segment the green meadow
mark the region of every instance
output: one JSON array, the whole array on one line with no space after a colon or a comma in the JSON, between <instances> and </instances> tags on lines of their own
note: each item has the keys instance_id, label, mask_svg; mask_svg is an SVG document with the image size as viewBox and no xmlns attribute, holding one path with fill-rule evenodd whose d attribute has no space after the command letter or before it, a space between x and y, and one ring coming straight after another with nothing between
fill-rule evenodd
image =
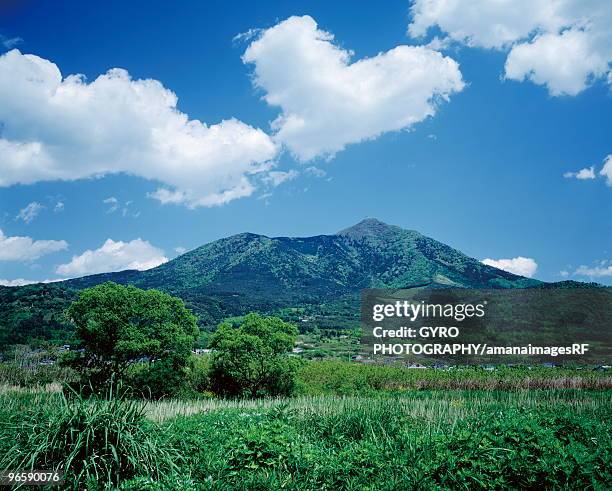
<instances>
[{"instance_id":1,"label":"green meadow","mask_svg":"<svg viewBox=\"0 0 612 491\"><path fill-rule=\"evenodd\" d=\"M288 398L228 399L209 397L164 399L155 401L136 400L117 393L98 398L82 398L56 384L19 387L4 384L0 398L2 464L14 466L33 464L35 468L57 469L67 473L65 489L183 490L278 489L310 490L515 489L607 489L612 479L612 439L610 424L612 409L611 378L604 373L564 369L448 370L417 370L326 361L308 363L300 370L297 395ZM555 381L560 388L537 388L544 380Z\"/></svg>"},{"instance_id":2,"label":"green meadow","mask_svg":"<svg viewBox=\"0 0 612 491\"><path fill-rule=\"evenodd\" d=\"M54 346L36 350L20 344L6 349L0 368L0 471L9 472L51 471L64 478L54 489L83 490L353 490L556 489L603 490L612 482L612 379L607 366L457 366L441 368L409 368L394 359L349 361L356 336L323 336L317 331L300 339L296 324L254 313L225 320L207 338L207 350L193 350L201 334L196 319L181 300L161 292L107 283L83 290L64 314L74 325L79 349Z\"/></svg>"}]
</instances>

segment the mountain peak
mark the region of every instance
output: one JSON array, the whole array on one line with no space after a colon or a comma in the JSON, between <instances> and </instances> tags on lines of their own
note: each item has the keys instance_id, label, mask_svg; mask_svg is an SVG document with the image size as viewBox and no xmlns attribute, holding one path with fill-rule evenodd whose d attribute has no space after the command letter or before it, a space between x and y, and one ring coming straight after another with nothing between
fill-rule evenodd
<instances>
[{"instance_id":1,"label":"mountain peak","mask_svg":"<svg viewBox=\"0 0 612 491\"><path fill-rule=\"evenodd\" d=\"M359 239L365 237L378 236L401 230L400 227L389 225L375 218L365 218L356 224L339 232L338 235L341 235Z\"/></svg>"}]
</instances>

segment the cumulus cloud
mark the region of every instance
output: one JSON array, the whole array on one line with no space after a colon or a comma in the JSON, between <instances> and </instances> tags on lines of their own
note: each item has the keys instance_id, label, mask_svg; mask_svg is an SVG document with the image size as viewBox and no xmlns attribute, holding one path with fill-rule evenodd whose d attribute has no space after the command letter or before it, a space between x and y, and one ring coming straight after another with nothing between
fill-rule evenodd
<instances>
[{"instance_id":1,"label":"cumulus cloud","mask_svg":"<svg viewBox=\"0 0 612 491\"><path fill-rule=\"evenodd\" d=\"M493 259L487 258L482 260L483 264L490 266L515 274L531 278L535 275L538 266L535 259L519 256L511 259Z\"/></svg>"},{"instance_id":2,"label":"cumulus cloud","mask_svg":"<svg viewBox=\"0 0 612 491\"><path fill-rule=\"evenodd\" d=\"M547 87L551 96L575 95L584 90L594 79L601 79L609 84L612 79L609 65L612 59L612 3L605 0L415 0L411 6L412 22L407 29L410 36L417 38L426 35L429 29L436 26L446 34L445 43L451 41L469 46L509 51L505 66L505 78L521 81L526 79Z\"/></svg>"},{"instance_id":3,"label":"cumulus cloud","mask_svg":"<svg viewBox=\"0 0 612 491\"><path fill-rule=\"evenodd\" d=\"M600 171L598 172L595 171L595 166L586 167L576 172L567 172L562 175L566 178L575 178L581 180L591 180L596 179L598 175L606 179L606 183L608 186L612 186L612 154L609 154L604 158L602 167Z\"/></svg>"},{"instance_id":4,"label":"cumulus cloud","mask_svg":"<svg viewBox=\"0 0 612 491\"><path fill-rule=\"evenodd\" d=\"M399 46L370 58L352 61L353 53L338 46L332 34L318 28L315 20L308 16L290 18L258 34L245 51L243 61L254 66L253 84L264 92L263 98L269 105L281 108L281 113L272 123L275 140L285 145L298 159L305 161L321 156L332 156L349 144L375 138L384 133L407 128L435 114L437 104L463 89L464 85L458 64L453 60L432 49L422 46Z\"/></svg>"},{"instance_id":5,"label":"cumulus cloud","mask_svg":"<svg viewBox=\"0 0 612 491\"><path fill-rule=\"evenodd\" d=\"M600 78L607 74L609 61L612 60L612 53L604 54L593 49L590 37L586 31L577 29L571 29L559 34L545 34L538 36L531 42L518 44L510 51L505 64L505 72L506 78L521 81L528 79L537 84L546 86L551 96L570 95L576 95L586 88L590 78Z\"/></svg>"},{"instance_id":6,"label":"cumulus cloud","mask_svg":"<svg viewBox=\"0 0 612 491\"><path fill-rule=\"evenodd\" d=\"M108 240L99 248L94 250L87 250L80 255L75 255L69 263L59 265L56 269L57 274L71 277L132 269L141 270L146 270L167 262L168 258L164 255L164 251L139 238L128 242Z\"/></svg>"},{"instance_id":7,"label":"cumulus cloud","mask_svg":"<svg viewBox=\"0 0 612 491\"><path fill-rule=\"evenodd\" d=\"M6 236L0 229L0 261L22 261L35 260L47 254L64 250L68 248L68 243L63 240L35 240L26 236Z\"/></svg>"},{"instance_id":8,"label":"cumulus cloud","mask_svg":"<svg viewBox=\"0 0 612 491\"><path fill-rule=\"evenodd\" d=\"M612 154L609 154L604 160L604 164L599 174L604 177L606 178L606 183L608 186L612 186Z\"/></svg>"},{"instance_id":9,"label":"cumulus cloud","mask_svg":"<svg viewBox=\"0 0 612 491\"><path fill-rule=\"evenodd\" d=\"M53 211L56 213L62 212L65 208L65 206L63 202L61 201L57 201L54 207Z\"/></svg>"},{"instance_id":10,"label":"cumulus cloud","mask_svg":"<svg viewBox=\"0 0 612 491\"><path fill-rule=\"evenodd\" d=\"M161 187L151 195L167 203L181 203L190 207L219 205L253 192L252 176L267 171L277 152L277 146L266 133L235 119L228 119L212 126L191 118L177 109L177 96L154 79L134 80L124 69L112 69L89 83L82 75L63 76L57 66L50 61L15 49L0 56L0 122L2 129L0 140L0 187L51 180L73 180L115 173L125 173L161 182Z\"/></svg>"},{"instance_id":11,"label":"cumulus cloud","mask_svg":"<svg viewBox=\"0 0 612 491\"><path fill-rule=\"evenodd\" d=\"M567 172L563 174L563 177L568 178L575 178L581 180L586 180L595 179L595 175L594 166L590 166L592 167L584 168L576 172Z\"/></svg>"},{"instance_id":12,"label":"cumulus cloud","mask_svg":"<svg viewBox=\"0 0 612 491\"><path fill-rule=\"evenodd\" d=\"M16 217L17 220L21 220L28 224L32 222L39 214L44 208L44 206L37 202L30 202L27 206L20 210Z\"/></svg>"},{"instance_id":13,"label":"cumulus cloud","mask_svg":"<svg viewBox=\"0 0 612 491\"><path fill-rule=\"evenodd\" d=\"M181 255L187 252L187 248L180 246L178 246L174 248L174 250L177 254Z\"/></svg>"}]
</instances>

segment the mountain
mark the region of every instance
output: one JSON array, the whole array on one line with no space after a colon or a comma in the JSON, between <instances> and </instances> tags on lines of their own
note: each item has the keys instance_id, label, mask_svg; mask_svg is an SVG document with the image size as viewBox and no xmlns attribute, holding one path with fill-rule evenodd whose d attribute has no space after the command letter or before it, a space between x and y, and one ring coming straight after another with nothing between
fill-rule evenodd
<instances>
[{"instance_id":1,"label":"mountain","mask_svg":"<svg viewBox=\"0 0 612 491\"><path fill-rule=\"evenodd\" d=\"M488 266L444 244L412 230L407 230L370 218L335 234L301 238L279 237L272 238L251 233L243 233L209 243L148 271L133 270L93 275L52 284L17 287L0 287L0 343L15 336L19 339L53 329L61 331L65 325L60 311L67 306L78 290L107 281L159 289L183 298L199 317L202 325L216 324L222 318L251 311L273 312L286 307L315 306L348 300L354 305L362 288L403 288L417 286L491 288L537 287L543 283Z\"/></svg>"},{"instance_id":2,"label":"mountain","mask_svg":"<svg viewBox=\"0 0 612 491\"><path fill-rule=\"evenodd\" d=\"M278 237L272 238L250 233L242 233L204 245L158 267L145 271L127 271L89 276L63 282L66 286L81 288L109 280L149 288L158 288L176 293L194 291L215 295L221 294L259 296L273 300L276 296L302 299L306 297L329 298L371 287L407 287L426 284L465 287L484 287L501 288L536 285L538 281L525 278L485 265L444 244L411 230L407 230L370 218L335 234L301 238Z\"/></svg>"},{"instance_id":3,"label":"mountain","mask_svg":"<svg viewBox=\"0 0 612 491\"><path fill-rule=\"evenodd\" d=\"M242 233L204 245L158 267L143 272L127 271L85 277L64 282L64 286L79 289L108 281L134 285L143 288L157 288L197 303L214 304L217 299L221 309L231 314L249 309L268 310L272 308L330 301L369 287L405 288L419 285L491 288L503 288L532 286L539 283L483 264L450 247L414 231L388 225L375 219L367 219L336 234L301 238L278 237L272 238L250 233Z\"/></svg>"}]
</instances>

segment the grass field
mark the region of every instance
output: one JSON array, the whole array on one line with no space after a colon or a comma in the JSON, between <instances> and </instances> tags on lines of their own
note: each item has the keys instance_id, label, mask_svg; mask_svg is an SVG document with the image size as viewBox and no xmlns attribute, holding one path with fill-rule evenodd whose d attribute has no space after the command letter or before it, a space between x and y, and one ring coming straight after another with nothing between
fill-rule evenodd
<instances>
[{"instance_id":1,"label":"grass field","mask_svg":"<svg viewBox=\"0 0 612 491\"><path fill-rule=\"evenodd\" d=\"M329 395L243 401L231 401L214 399L157 401L145 404L138 428L146 430L146 443L156 449L153 455L171 456L172 463L163 473L139 472L137 465L130 479L121 479L111 486L123 489L271 489L322 490L483 489L607 489L611 481L612 445L609 422L612 415L612 394L609 390L544 389L540 390L408 390L396 396L360 397ZM28 452L31 443L23 434L32 432L32 422L40 426L53 419L65 404L75 406L52 385L45 390L4 388L0 396L0 418L3 422L1 450L4 457ZM95 419L98 401L84 401L89 410L87 417ZM96 489L94 482L73 481L74 487ZM70 427L78 411L72 411L70 421L61 420ZM38 434L48 437L43 429ZM115 407L113 414L122 412Z\"/></svg>"}]
</instances>

